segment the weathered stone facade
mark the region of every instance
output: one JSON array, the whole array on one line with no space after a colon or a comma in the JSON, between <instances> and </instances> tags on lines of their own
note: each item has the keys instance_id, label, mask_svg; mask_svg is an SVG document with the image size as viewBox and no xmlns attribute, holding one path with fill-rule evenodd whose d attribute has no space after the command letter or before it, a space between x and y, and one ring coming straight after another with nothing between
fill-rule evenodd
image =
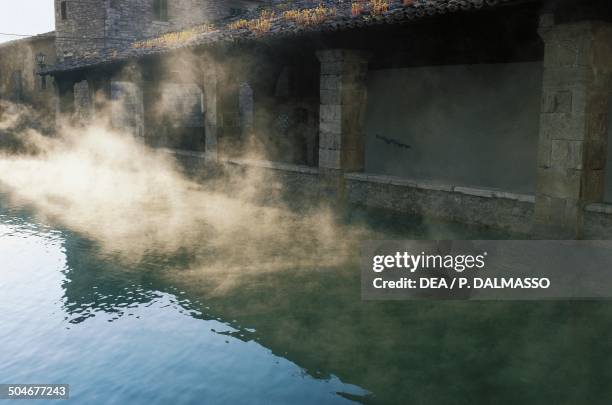
<instances>
[{"instance_id":1,"label":"weathered stone facade","mask_svg":"<svg viewBox=\"0 0 612 405\"><path fill-rule=\"evenodd\" d=\"M497 2L466 1L466 8L492 8L463 14L465 21L444 13L448 11L463 13L447 1L428 0L441 7L425 10L417 3L389 2L389 10L379 15L352 15L349 2L322 0L319 6L336 7L319 32L311 21L301 24L282 13L293 4L251 22L231 20L242 28L234 28L221 18L235 12L233 8L262 2L186 0L170 1L162 19L157 14L154 0L105 0L98 3L56 0L57 44L60 57L75 63L60 63L55 71L61 111L84 122L96 116L98 91L111 101L113 125L150 141L164 131L158 120L166 116L176 131L166 131L164 142L151 141L151 146L181 150L209 162L227 161L249 151L248 138L259 131L271 169L283 174L289 189L340 202L382 208L410 214L478 224L549 237L575 237L605 235L611 210L603 202L608 140L609 100L612 90L612 17L569 13L564 5L553 5L543 14L540 1L506 1L509 7L497 7ZM409 108L429 123L420 127L408 119L381 136L363 124L372 105L367 102L372 73L425 70L433 66L490 65L510 70L527 63L536 71L528 85L534 90L542 82L541 108L538 91L533 91L528 102L520 103L521 90L496 93L504 114L491 116L477 87L467 84L458 90L471 109L452 101L446 104L457 118L449 128L435 124L449 111L438 102L448 88L431 95L414 92L412 85L399 86L392 99L385 94L377 98L381 115L389 114L388 103L396 103L396 115ZM443 168L448 172L467 162L450 180L442 175L419 178L419 159L399 175L386 171L386 155L377 156L382 163L370 174L365 154L385 150L367 147L372 141L402 150L394 165L417 155L432 165L441 164L421 142L402 143L400 138L410 132L411 139L426 139L431 147L447 148L460 157ZM523 167L514 182L530 183L528 188L512 189L491 173L486 185L474 183L464 175L475 167L485 171L504 152ZM132 41L213 21L219 29L191 37L185 46L137 48ZM467 134L489 138L487 157L465 146L457 153L448 138L467 145ZM528 110L532 144L514 142L526 131L516 121L521 108ZM489 119L501 123L505 130L489 133L480 125L469 125ZM441 15L412 27L396 23L424 17L429 13ZM193 129L193 142L179 142L180 128ZM411 98L411 103L398 103L398 97ZM132 45L129 52L122 53L124 44ZM497 173L509 168L499 165Z\"/></svg>"},{"instance_id":2,"label":"weathered stone facade","mask_svg":"<svg viewBox=\"0 0 612 405\"><path fill-rule=\"evenodd\" d=\"M32 105L41 112L55 114L55 102L54 81L53 77L42 78L35 73L39 67L36 60L36 55L40 53L45 54L45 63L52 64L56 63L55 54L55 39L53 34L46 34L36 37L0 44L0 99Z\"/></svg>"},{"instance_id":3,"label":"weathered stone facade","mask_svg":"<svg viewBox=\"0 0 612 405\"><path fill-rule=\"evenodd\" d=\"M113 127L125 131L134 135L141 140L144 135L144 124L143 97L142 91L137 82L123 81L111 81L111 114Z\"/></svg>"},{"instance_id":4,"label":"weathered stone facade","mask_svg":"<svg viewBox=\"0 0 612 405\"><path fill-rule=\"evenodd\" d=\"M561 236L574 237L582 235L584 206L589 203L602 201L604 193L604 173L606 165L608 128L608 104L612 89L612 24L589 21L555 25L553 16L545 15L542 19L540 33L546 44L542 107L538 159L538 182L536 212L536 223L541 233Z\"/></svg>"},{"instance_id":5,"label":"weathered stone facade","mask_svg":"<svg viewBox=\"0 0 612 405\"><path fill-rule=\"evenodd\" d=\"M321 51L316 54L321 62L320 99L320 121L319 166L328 169L355 171L363 170L364 165L364 146L365 136L363 131L367 93L365 83L368 66L368 54L361 52L337 49Z\"/></svg>"},{"instance_id":6,"label":"weathered stone facade","mask_svg":"<svg viewBox=\"0 0 612 405\"><path fill-rule=\"evenodd\" d=\"M94 109L92 97L89 84L87 80L83 80L74 84L75 119L83 125L90 124L94 117Z\"/></svg>"},{"instance_id":7,"label":"weathered stone facade","mask_svg":"<svg viewBox=\"0 0 612 405\"><path fill-rule=\"evenodd\" d=\"M58 55L60 59L95 55L108 48L118 48L129 46L133 41L158 35L167 32L182 30L199 24L210 23L230 15L233 9L245 5L215 0L175 0L166 2L167 8L163 17L157 15L154 0L102 0L93 2L85 0L55 0L55 13ZM260 3L256 1L240 3Z\"/></svg>"}]
</instances>

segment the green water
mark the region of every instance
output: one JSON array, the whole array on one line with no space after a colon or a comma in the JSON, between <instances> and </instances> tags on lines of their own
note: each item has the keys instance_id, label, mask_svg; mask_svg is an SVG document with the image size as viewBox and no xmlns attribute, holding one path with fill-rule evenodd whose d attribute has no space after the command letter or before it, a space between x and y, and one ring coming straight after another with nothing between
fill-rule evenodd
<instances>
[{"instance_id":1,"label":"green water","mask_svg":"<svg viewBox=\"0 0 612 405\"><path fill-rule=\"evenodd\" d=\"M299 269L251 276L237 287L217 291L205 274L181 270L187 258L150 257L137 265L128 266L108 255L100 254L96 244L71 231L36 219L29 210L0 202L0 383L70 383L72 404L296 404L373 403L406 404L611 404L612 396L612 304L604 302L503 303L499 302L362 302L356 260L336 268ZM349 222L368 223L392 238L504 238L504 233L445 224L434 225L356 210L347 217Z\"/></svg>"}]
</instances>

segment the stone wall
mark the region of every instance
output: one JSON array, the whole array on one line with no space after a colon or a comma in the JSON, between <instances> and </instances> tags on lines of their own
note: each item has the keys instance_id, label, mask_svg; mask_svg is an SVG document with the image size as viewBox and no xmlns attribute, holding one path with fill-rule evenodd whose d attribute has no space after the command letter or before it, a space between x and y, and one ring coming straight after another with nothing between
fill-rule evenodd
<instances>
[{"instance_id":1,"label":"stone wall","mask_svg":"<svg viewBox=\"0 0 612 405\"><path fill-rule=\"evenodd\" d=\"M400 215L428 218L488 227L511 232L520 235L530 235L533 222L535 197L531 195L520 194L431 183L404 179L395 177L358 173L346 173L342 183L346 189L343 202L352 205L392 211ZM326 201L336 207L342 207L342 204L327 192L328 180L325 170L304 166L276 162L241 159L220 159L221 166L235 170L239 168L258 169L269 172L274 175L274 181L265 183L271 188L267 192L270 196L287 197L285 201L295 204L297 208L315 205L322 201ZM201 177L206 173L214 172L215 163L206 159L204 153L176 151L168 151L176 156L179 161L184 164L190 174Z\"/></svg>"},{"instance_id":2,"label":"stone wall","mask_svg":"<svg viewBox=\"0 0 612 405\"><path fill-rule=\"evenodd\" d=\"M437 180L448 184L499 189L521 193L534 193L536 186L536 164L542 79L542 64L538 62L415 67L411 68L372 70L368 72L368 100L365 129L366 136L365 172L424 180Z\"/></svg>"},{"instance_id":3,"label":"stone wall","mask_svg":"<svg viewBox=\"0 0 612 405\"><path fill-rule=\"evenodd\" d=\"M538 179L536 221L543 234L571 237L581 236L584 226L583 214L585 204L603 201L605 186L604 176L607 154L608 120L608 105L612 88L612 24L588 21L562 24L556 24L553 15L546 15L542 18L540 33L546 45L544 79L538 151Z\"/></svg>"},{"instance_id":4,"label":"stone wall","mask_svg":"<svg viewBox=\"0 0 612 405\"><path fill-rule=\"evenodd\" d=\"M513 193L480 188L463 187L417 180L411 180L390 176L360 173L346 173L344 177L346 204L394 212L401 216L419 217L486 227L511 233L518 237L533 237L535 199L534 195ZM328 197L325 191L326 180L320 169L310 167L267 161L232 159L210 160L202 153L168 150L183 166L190 175L203 180L221 171L229 171L237 173L242 169L259 169L274 175L275 181L267 183L271 189L265 191L273 198L281 198L285 196L288 203L294 204L295 208L314 206ZM587 206L585 210L585 239L612 239L612 205L599 203ZM333 206L341 207L334 201Z\"/></svg>"},{"instance_id":5,"label":"stone wall","mask_svg":"<svg viewBox=\"0 0 612 405\"><path fill-rule=\"evenodd\" d=\"M60 59L85 56L94 56L107 47L119 47L128 46L135 40L158 35L165 32L182 30L195 25L212 22L220 18L227 16L230 11L230 5L224 1L216 0L174 0L168 1L168 16L167 21L160 21L155 15L154 0L54 0L58 53ZM66 3L66 19L62 18L62 2Z\"/></svg>"},{"instance_id":6,"label":"stone wall","mask_svg":"<svg viewBox=\"0 0 612 405\"><path fill-rule=\"evenodd\" d=\"M213 21L226 15L226 8L222 2L206 0L176 0L168 1L168 21L160 21L156 18L152 0L116 0L109 4L106 23L106 31L111 44L115 38L120 40L140 38L154 36L164 32L181 30L195 25Z\"/></svg>"},{"instance_id":7,"label":"stone wall","mask_svg":"<svg viewBox=\"0 0 612 405\"><path fill-rule=\"evenodd\" d=\"M110 0L102 0L93 2L85 0L55 0L55 20L57 55L59 60L86 55L92 55L99 51L105 47L105 32L106 6ZM66 19L62 18L62 3L65 3Z\"/></svg>"},{"instance_id":8,"label":"stone wall","mask_svg":"<svg viewBox=\"0 0 612 405\"><path fill-rule=\"evenodd\" d=\"M587 206L585 211L584 226L584 237L587 239L597 239L601 240L612 239L612 205L608 204L596 203Z\"/></svg>"},{"instance_id":9,"label":"stone wall","mask_svg":"<svg viewBox=\"0 0 612 405\"><path fill-rule=\"evenodd\" d=\"M521 234L530 234L532 225L535 197L528 195L464 187L457 187L445 184L411 180L390 176L359 174L345 174L348 201L353 204L364 205L369 207L387 209L411 215L502 229Z\"/></svg>"},{"instance_id":10,"label":"stone wall","mask_svg":"<svg viewBox=\"0 0 612 405\"><path fill-rule=\"evenodd\" d=\"M43 113L54 114L55 108L54 78L48 76L43 79L36 73L38 67L36 61L36 54L43 52L46 57L46 63L50 65L55 63L55 47L53 35L46 35L10 42L0 45L0 99L25 103L33 106Z\"/></svg>"}]
</instances>

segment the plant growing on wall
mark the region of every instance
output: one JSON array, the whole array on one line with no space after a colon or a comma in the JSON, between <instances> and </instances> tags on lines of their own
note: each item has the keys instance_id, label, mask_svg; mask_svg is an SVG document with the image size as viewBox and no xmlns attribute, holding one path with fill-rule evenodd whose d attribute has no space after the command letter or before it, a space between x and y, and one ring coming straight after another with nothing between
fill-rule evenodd
<instances>
[{"instance_id":1,"label":"plant growing on wall","mask_svg":"<svg viewBox=\"0 0 612 405\"><path fill-rule=\"evenodd\" d=\"M276 18L275 12L272 10L263 10L257 18L249 20L243 19L238 20L231 23L227 25L227 28L234 30L247 29L257 35L260 35L271 30L273 19Z\"/></svg>"},{"instance_id":2,"label":"plant growing on wall","mask_svg":"<svg viewBox=\"0 0 612 405\"><path fill-rule=\"evenodd\" d=\"M317 25L323 23L330 17L335 16L336 12L336 9L320 5L318 7L309 9L297 10L291 10L283 12L282 17L287 21L292 21L300 25Z\"/></svg>"},{"instance_id":3,"label":"plant growing on wall","mask_svg":"<svg viewBox=\"0 0 612 405\"><path fill-rule=\"evenodd\" d=\"M232 22L229 25L228 23L228 28L234 30L247 29L249 25L249 21L245 19L239 19L239 20Z\"/></svg>"},{"instance_id":4,"label":"plant growing on wall","mask_svg":"<svg viewBox=\"0 0 612 405\"><path fill-rule=\"evenodd\" d=\"M380 15L388 11L389 7L389 3L388 0L370 0L369 3L370 8L372 16L373 15Z\"/></svg>"},{"instance_id":5,"label":"plant growing on wall","mask_svg":"<svg viewBox=\"0 0 612 405\"><path fill-rule=\"evenodd\" d=\"M355 2L354 1L351 5L351 15L354 16L358 16L362 14L365 10L365 8L363 0Z\"/></svg>"},{"instance_id":6,"label":"plant growing on wall","mask_svg":"<svg viewBox=\"0 0 612 405\"><path fill-rule=\"evenodd\" d=\"M214 26L210 24L203 24L187 30L166 33L157 37L135 42L132 46L137 49L147 49L159 47L168 47L183 44L191 40L200 34L211 32L216 30Z\"/></svg>"}]
</instances>

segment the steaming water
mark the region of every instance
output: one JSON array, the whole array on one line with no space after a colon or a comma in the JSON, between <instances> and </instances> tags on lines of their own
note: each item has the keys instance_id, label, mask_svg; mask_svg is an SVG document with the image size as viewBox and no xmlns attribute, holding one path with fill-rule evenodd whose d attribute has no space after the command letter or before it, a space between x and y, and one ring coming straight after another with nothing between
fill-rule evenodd
<instances>
[{"instance_id":1,"label":"steaming water","mask_svg":"<svg viewBox=\"0 0 612 405\"><path fill-rule=\"evenodd\" d=\"M97 248L96 243L60 227L39 222L26 208L12 205L0 196L0 383L70 383L72 404L181 404L224 403L334 404L347 402L452 404L529 403L611 403L612 306L607 303L468 303L413 302L367 303L360 301L358 272L353 262L333 268L264 272L221 294L209 285L205 274L189 271L184 258L157 256L131 266ZM381 216L373 219L362 212L353 212L353 222L368 218L391 237L424 237L417 223L389 226ZM504 236L465 228L439 227L431 236L469 237Z\"/></svg>"}]
</instances>

